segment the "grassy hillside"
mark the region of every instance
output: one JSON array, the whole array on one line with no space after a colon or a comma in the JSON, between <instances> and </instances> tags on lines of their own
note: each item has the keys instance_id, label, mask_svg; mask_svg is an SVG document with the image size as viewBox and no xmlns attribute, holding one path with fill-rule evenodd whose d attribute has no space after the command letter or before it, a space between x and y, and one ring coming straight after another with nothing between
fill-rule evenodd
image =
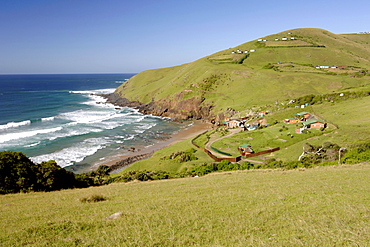
<instances>
[{"instance_id":1,"label":"grassy hillside","mask_svg":"<svg viewBox=\"0 0 370 247\"><path fill-rule=\"evenodd\" d=\"M204 97L203 104L214 106L212 113L216 114L230 108L238 111L242 111L253 106L265 105L308 94L321 94L341 90L350 87L356 87L368 84L369 78L366 71L370 68L370 35L365 34L337 35L321 29L297 29L263 37L266 41L255 40L214 54L190 63L179 66L142 72L132 78L126 83L118 88L116 92L131 100L136 100L146 103L163 99L180 101L196 96ZM316 69L315 65L328 66L342 66L342 69ZM239 49L244 52L254 50L254 52L244 53L233 53ZM290 38L286 41L281 41L282 37ZM290 40L293 36L296 40Z\"/></svg>"},{"instance_id":2,"label":"grassy hillside","mask_svg":"<svg viewBox=\"0 0 370 247\"><path fill-rule=\"evenodd\" d=\"M302 109L293 107L272 111L265 117L270 126L260 129L252 131L247 131L237 130L238 133L218 141L212 143L212 147L230 154L234 157L239 156L238 145L243 144L250 144L255 152L266 150L278 147L282 150L272 153L253 158L254 161L261 162L269 158L273 158L284 161L296 161L301 154L305 143L309 143L315 145L321 145L326 142L334 143L344 148L349 148L355 144L368 142L370 139L370 130L369 126L370 118L370 111L367 109L370 104L370 96L334 102L326 102L308 106L303 110L309 112L328 123L326 131L314 130L307 134L296 134L297 124L285 124L282 120L293 117L297 113L302 111ZM179 151L185 151L195 147L189 139L155 152L151 158L136 162L124 170L125 172L135 170L162 170L170 172L182 172L185 168L207 163L213 163L212 159L202 151L198 149L195 155L197 160L181 163L171 160L163 160L164 157ZM206 136L217 138L221 137L220 132L224 128L220 128L219 131L210 131L205 135L201 136L197 141L200 146L204 147L209 140ZM363 87L363 91L370 92L369 87ZM349 89L343 92L350 92L354 89Z\"/></svg>"},{"instance_id":3,"label":"grassy hillside","mask_svg":"<svg viewBox=\"0 0 370 247\"><path fill-rule=\"evenodd\" d=\"M370 165L354 165L352 166L322 167L313 169L284 171L280 170L268 170L220 173L198 178L191 178L122 184L112 184L100 187L43 193L13 194L0 196L0 230L0 246L169 246L366 246L370 241L370 190ZM89 203L82 200L92 195L99 195L107 200ZM123 214L116 219L105 219L116 212Z\"/></svg>"}]
</instances>

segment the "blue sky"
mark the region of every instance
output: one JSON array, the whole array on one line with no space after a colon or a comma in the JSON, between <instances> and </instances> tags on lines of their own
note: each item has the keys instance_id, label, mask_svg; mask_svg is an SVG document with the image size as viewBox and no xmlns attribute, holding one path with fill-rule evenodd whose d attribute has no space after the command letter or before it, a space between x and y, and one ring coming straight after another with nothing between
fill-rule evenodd
<instances>
[{"instance_id":1,"label":"blue sky","mask_svg":"<svg viewBox=\"0 0 370 247\"><path fill-rule=\"evenodd\" d=\"M103 0L0 0L0 74L37 73L127 73L172 66L190 62L219 51L271 34L295 28L311 27L325 29L334 33L349 33L370 31L370 4L366 1L354 0L349 2L328 0L295 1L225 0L171 0Z\"/></svg>"}]
</instances>

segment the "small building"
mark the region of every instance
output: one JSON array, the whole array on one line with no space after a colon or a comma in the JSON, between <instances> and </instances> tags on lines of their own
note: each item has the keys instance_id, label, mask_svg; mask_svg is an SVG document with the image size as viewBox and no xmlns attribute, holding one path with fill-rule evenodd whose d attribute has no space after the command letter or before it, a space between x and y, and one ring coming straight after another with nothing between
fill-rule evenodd
<instances>
[{"instance_id":1,"label":"small building","mask_svg":"<svg viewBox=\"0 0 370 247\"><path fill-rule=\"evenodd\" d=\"M244 53L248 53L250 51L246 50L245 49Z\"/></svg>"},{"instance_id":2,"label":"small building","mask_svg":"<svg viewBox=\"0 0 370 247\"><path fill-rule=\"evenodd\" d=\"M262 41L264 39L258 39L258 41Z\"/></svg>"},{"instance_id":3,"label":"small building","mask_svg":"<svg viewBox=\"0 0 370 247\"><path fill-rule=\"evenodd\" d=\"M266 111L262 111L258 113L257 116L259 117L263 117L267 115L269 113Z\"/></svg>"},{"instance_id":4,"label":"small building","mask_svg":"<svg viewBox=\"0 0 370 247\"><path fill-rule=\"evenodd\" d=\"M289 39L287 37L283 37L282 40L285 41Z\"/></svg>"},{"instance_id":5,"label":"small building","mask_svg":"<svg viewBox=\"0 0 370 247\"><path fill-rule=\"evenodd\" d=\"M247 144L242 144L238 146L238 150L239 150L241 155L244 156L249 154L254 153L254 152L251 147L251 145Z\"/></svg>"},{"instance_id":6,"label":"small building","mask_svg":"<svg viewBox=\"0 0 370 247\"><path fill-rule=\"evenodd\" d=\"M257 129L257 127L255 126L248 126L250 127L246 127L247 132L248 131L252 131Z\"/></svg>"},{"instance_id":7,"label":"small building","mask_svg":"<svg viewBox=\"0 0 370 247\"><path fill-rule=\"evenodd\" d=\"M298 134L304 133L302 132L304 129L304 128L296 128L296 131L294 131Z\"/></svg>"},{"instance_id":8,"label":"small building","mask_svg":"<svg viewBox=\"0 0 370 247\"><path fill-rule=\"evenodd\" d=\"M257 50L253 49L251 50L249 51L251 52L255 52Z\"/></svg>"},{"instance_id":9,"label":"small building","mask_svg":"<svg viewBox=\"0 0 370 247\"><path fill-rule=\"evenodd\" d=\"M302 112L295 114L296 117L301 119L303 121L308 120L306 119L312 118L312 114L308 112Z\"/></svg>"},{"instance_id":10,"label":"small building","mask_svg":"<svg viewBox=\"0 0 370 247\"><path fill-rule=\"evenodd\" d=\"M304 128L312 128L316 129L325 128L326 126L325 122L317 119L310 119L308 120L304 122L303 121Z\"/></svg>"},{"instance_id":11,"label":"small building","mask_svg":"<svg viewBox=\"0 0 370 247\"><path fill-rule=\"evenodd\" d=\"M280 39L279 38L275 38L275 41L279 41Z\"/></svg>"},{"instance_id":12,"label":"small building","mask_svg":"<svg viewBox=\"0 0 370 247\"><path fill-rule=\"evenodd\" d=\"M284 123L288 124L292 124L301 122L299 119L295 118L288 118L283 120L284 122Z\"/></svg>"},{"instance_id":13,"label":"small building","mask_svg":"<svg viewBox=\"0 0 370 247\"><path fill-rule=\"evenodd\" d=\"M226 124L227 128L231 128L229 129L240 127L241 121L237 120L228 120L230 121L226 121Z\"/></svg>"},{"instance_id":14,"label":"small building","mask_svg":"<svg viewBox=\"0 0 370 247\"><path fill-rule=\"evenodd\" d=\"M292 37L289 39L294 40L295 40L295 37Z\"/></svg>"}]
</instances>

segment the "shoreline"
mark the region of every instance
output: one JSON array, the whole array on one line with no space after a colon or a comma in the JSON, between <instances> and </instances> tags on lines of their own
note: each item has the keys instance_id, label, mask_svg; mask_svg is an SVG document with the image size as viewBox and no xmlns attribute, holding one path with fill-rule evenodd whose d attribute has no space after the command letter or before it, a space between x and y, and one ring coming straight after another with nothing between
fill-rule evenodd
<instances>
[{"instance_id":1,"label":"shoreline","mask_svg":"<svg viewBox=\"0 0 370 247\"><path fill-rule=\"evenodd\" d=\"M106 165L112 168L112 172L117 172L137 161L149 158L157 151L181 141L194 137L208 130L212 129L212 124L210 123L203 122L200 120L194 120L191 125L181 130L174 134L169 138L165 140L161 140L152 145L130 153L126 153L119 155L108 157L103 161L96 162L89 170L95 170L101 165Z\"/></svg>"}]
</instances>

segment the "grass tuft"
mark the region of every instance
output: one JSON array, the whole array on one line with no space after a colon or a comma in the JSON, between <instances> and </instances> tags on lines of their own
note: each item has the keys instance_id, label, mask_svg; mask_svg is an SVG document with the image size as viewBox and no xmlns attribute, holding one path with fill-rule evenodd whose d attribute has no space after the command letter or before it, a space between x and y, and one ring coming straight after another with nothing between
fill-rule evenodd
<instances>
[{"instance_id":1,"label":"grass tuft","mask_svg":"<svg viewBox=\"0 0 370 247\"><path fill-rule=\"evenodd\" d=\"M92 196L85 197L80 199L81 202L86 203L99 202L107 200L107 198L101 195L90 195Z\"/></svg>"}]
</instances>

